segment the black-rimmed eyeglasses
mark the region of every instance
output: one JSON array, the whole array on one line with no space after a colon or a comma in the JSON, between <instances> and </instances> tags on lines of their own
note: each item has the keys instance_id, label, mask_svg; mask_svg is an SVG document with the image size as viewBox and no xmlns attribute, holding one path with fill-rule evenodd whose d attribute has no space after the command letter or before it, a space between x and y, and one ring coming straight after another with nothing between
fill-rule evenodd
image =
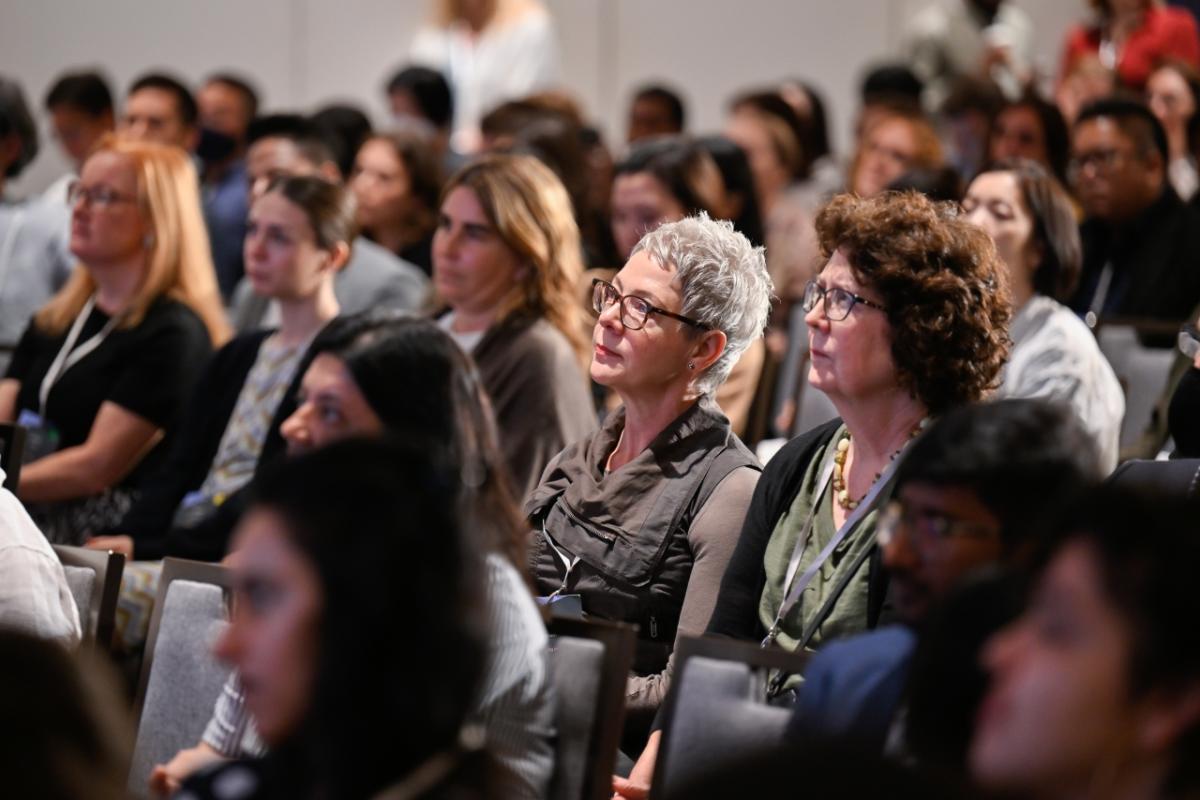
<instances>
[{"instance_id":1,"label":"black-rimmed eyeglasses","mask_svg":"<svg viewBox=\"0 0 1200 800\"><path fill-rule=\"evenodd\" d=\"M639 330L643 328L650 314L654 313L674 319L702 330L711 330L711 326L656 306L644 299L635 295L622 295L616 287L602 279L593 279L592 305L595 312L600 315L615 304L620 304L620 319L625 328L632 330Z\"/></svg>"},{"instance_id":2,"label":"black-rimmed eyeglasses","mask_svg":"<svg viewBox=\"0 0 1200 800\"><path fill-rule=\"evenodd\" d=\"M932 546L945 539L955 536L965 536L975 538L998 536L998 532L993 526L957 519L929 508L913 507L893 499L884 507L876 525L876 541L880 547L886 547L895 537L898 530L903 527L908 534L917 538L924 546Z\"/></svg>"},{"instance_id":3,"label":"black-rimmed eyeglasses","mask_svg":"<svg viewBox=\"0 0 1200 800\"><path fill-rule=\"evenodd\" d=\"M811 312L822 299L824 303L824 314L829 321L841 321L846 319L857 302L872 308L886 312L886 307L841 288L836 287L824 288L811 279L806 285L802 300L802 306L805 312Z\"/></svg>"}]
</instances>

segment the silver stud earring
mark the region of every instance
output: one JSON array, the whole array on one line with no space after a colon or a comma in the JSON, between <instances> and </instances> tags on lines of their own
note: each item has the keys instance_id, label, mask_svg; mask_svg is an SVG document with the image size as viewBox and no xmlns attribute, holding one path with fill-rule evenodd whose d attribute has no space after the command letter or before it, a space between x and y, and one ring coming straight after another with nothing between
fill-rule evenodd
<instances>
[{"instance_id":1,"label":"silver stud earring","mask_svg":"<svg viewBox=\"0 0 1200 800\"><path fill-rule=\"evenodd\" d=\"M688 365L688 369L690 370L694 370L695 368L694 362L689 362Z\"/></svg>"}]
</instances>

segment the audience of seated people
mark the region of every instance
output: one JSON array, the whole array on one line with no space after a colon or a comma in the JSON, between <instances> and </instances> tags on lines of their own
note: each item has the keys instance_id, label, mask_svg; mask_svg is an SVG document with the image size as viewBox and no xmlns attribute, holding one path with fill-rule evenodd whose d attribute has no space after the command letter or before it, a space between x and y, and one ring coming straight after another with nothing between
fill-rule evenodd
<instances>
[{"instance_id":1,"label":"audience of seated people","mask_svg":"<svg viewBox=\"0 0 1200 800\"><path fill-rule=\"evenodd\" d=\"M635 754L643 747L646 730L669 688L676 637L703 633L758 476L759 463L733 432L713 396L744 350L762 334L770 301L770 284L762 254L730 226L701 215L662 225L643 237L612 282L594 279L593 306L599 316L593 332L591 379L615 392L622 402L593 436L574 443L553 459L524 506L534 532L531 561L536 591L555 608L574 596L587 616L638 624L639 643L626 693L627 745Z\"/></svg>"},{"instance_id":2,"label":"audience of seated people","mask_svg":"<svg viewBox=\"0 0 1200 800\"><path fill-rule=\"evenodd\" d=\"M159 559L166 555L213 561L221 560L228 548L228 521L216 512L249 482L259 467L284 449L278 425L295 410L297 387L309 359L306 352L317 333L340 311L333 289L335 275L348 261L353 235L353 202L344 189L321 178L306 176L277 178L251 207L245 246L246 275L256 294L279 303L279 329L263 329L237 336L216 353L196 385L177 438L161 470L143 485L142 496L107 535L88 541L89 548L122 551L128 558Z\"/></svg>"},{"instance_id":3,"label":"audience of seated people","mask_svg":"<svg viewBox=\"0 0 1200 800\"><path fill-rule=\"evenodd\" d=\"M272 180L282 176L315 176L339 183L343 180L330 146L311 122L298 115L273 115L257 119L248 130L247 175L251 203L264 192ZM399 259L384 248L358 235L353 242L350 260L335 278L334 289L342 313L355 313L371 308L387 308L405 311L416 310L425 306L429 283L418 268ZM231 299L231 319L238 332L250 332L277 324L279 310L267 298L255 293L251 282L243 278Z\"/></svg>"},{"instance_id":4,"label":"audience of seated people","mask_svg":"<svg viewBox=\"0 0 1200 800\"><path fill-rule=\"evenodd\" d=\"M379 129L353 104L259 115L254 77L215 66L195 94L168 71L133 80L118 114L99 72L64 71L44 100L70 171L47 190L18 182L38 151L38 124L13 80L0 80L0 421L27 428L19 484L0 491L0 627L0 648L26 646L25 634L56 641L43 668L73 685L63 654L88 636L51 541L127 554L118 626L120 655L136 659L163 556L224 560L238 575L231 625L216 649L234 668L201 741L154 771L153 794L225 798L236 783L244 797L548 797L553 783L556 703L544 620L555 614L634 623L639 639L626 690L619 797L645 797L654 775L680 638L705 633L815 654L801 675L771 673L759 702L794 704L789 747L749 761L769 772L789 757L833 771L857 752L865 788L884 776L915 796L1192 796L1200 687L1196 648L1185 617L1196 508L1111 486L1070 498L1118 466L1120 434L1146 388L1119 380L1096 341L1103 323L1148 320L1141 342L1161 345L1200 311L1197 175L1200 44L1191 16L1156 0L1094 0L1095 21L1068 32L1054 101L1043 97L1027 18L1011 0L946 0L918 10L903 27L904 58L864 74L847 158L834 153L823 93L797 75L734 96L722 136L683 137L689 119L669 73L634 90L620 120L593 120L572 94L551 86L558 62L550 15L537 0L442 1L386 90L391 119ZM55 749L69 796L117 796L124 739L96 746L90 701L75 692L69 743L33 736L28 751ZM1185 333L1158 408L1178 458L1199 457L1200 337ZM800 434L761 466L748 447L797 398L795 382L830 401L839 418ZM630 147L610 153L599 132L624 126ZM720 794L720 779L688 791Z\"/></svg>"},{"instance_id":5,"label":"audience of seated people","mask_svg":"<svg viewBox=\"0 0 1200 800\"><path fill-rule=\"evenodd\" d=\"M1040 400L1004 400L957 408L936 421L915 444L897 470L895 492L878 526L882 560L891 577L892 598L898 623L828 644L818 652L805 668L805 682L798 692L788 735L799 740L820 742L835 738L878 753L900 746L906 691L917 642L926 622L952 591L975 572L1000 565L1015 571L1029 571L1038 546L1038 521L1062 502L1101 477L1093 444L1067 407ZM975 707L938 709L942 715L971 721ZM909 696L908 720L926 710L912 708ZM974 664L954 664L962 673L971 671Z\"/></svg>"},{"instance_id":6,"label":"audience of seated people","mask_svg":"<svg viewBox=\"0 0 1200 800\"><path fill-rule=\"evenodd\" d=\"M72 191L71 252L80 262L63 288L35 314L21 338L0 388L0 419L28 428L19 493L51 541L76 544L118 522L138 495L140 483L161 465L166 449L162 438L170 435L210 353L228 338L228 325L221 305L200 209L197 172L178 147L106 137L88 158Z\"/></svg>"},{"instance_id":7,"label":"audience of seated people","mask_svg":"<svg viewBox=\"0 0 1200 800\"><path fill-rule=\"evenodd\" d=\"M484 727L486 749L498 762L505 797L544 797L552 765L550 745L552 697L544 657L546 635L525 581L526 527L512 499L504 465L497 450L494 426L476 369L445 332L427 320L358 315L334 321L314 344L315 357L304 378L302 403L282 427L291 455L302 454L348 438L388 435L421 442L458 464L464 485L460 487L459 519L485 558L488 661L495 666L485 674L472 714ZM171 788L196 769L217 759L261 755L264 746L248 713L245 694L235 677L227 684L201 742L157 769L151 781L159 791ZM425 394L414 393L393 379L401 373L425 388ZM411 568L412 562L395 562L391 569Z\"/></svg>"},{"instance_id":8,"label":"audience of seated people","mask_svg":"<svg viewBox=\"0 0 1200 800\"><path fill-rule=\"evenodd\" d=\"M938 205L912 192L863 198L837 196L818 216L817 228L828 263L806 291L804 302L813 355L808 380L831 398L840 418L792 440L769 461L757 486L719 592L707 632L794 650L816 647L829 640L875 627L882 621L889 582L875 543L877 521L895 486L895 463L932 417L979 399L996 384L1008 351L1007 326L1012 312L1004 269L985 233L959 217L952 204ZM629 777L635 786L648 786L660 739L656 731ZM778 688L791 692L798 678Z\"/></svg>"}]
</instances>

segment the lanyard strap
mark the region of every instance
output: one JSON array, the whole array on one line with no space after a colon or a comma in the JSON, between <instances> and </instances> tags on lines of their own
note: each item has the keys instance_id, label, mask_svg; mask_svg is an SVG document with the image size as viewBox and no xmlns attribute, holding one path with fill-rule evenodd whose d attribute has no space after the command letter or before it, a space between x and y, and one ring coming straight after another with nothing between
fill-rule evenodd
<instances>
[{"instance_id":1,"label":"lanyard strap","mask_svg":"<svg viewBox=\"0 0 1200 800\"><path fill-rule=\"evenodd\" d=\"M811 536L817 512L832 475L832 448L827 451L824 469L811 507L790 558L784 584L787 594L768 633L760 645L769 647L779 635L783 619L788 616L799 602L805 589L809 586L824 564L849 533L873 507L879 495L889 483L900 457L892 459L885 471L875 482L868 493L845 520L842 525L801 576L793 583L801 558Z\"/></svg>"},{"instance_id":2,"label":"lanyard strap","mask_svg":"<svg viewBox=\"0 0 1200 800\"><path fill-rule=\"evenodd\" d=\"M115 327L118 317L112 316L101 330L77 348L75 346L86 322L95 307L95 297L90 297L74 321L62 346L46 373L39 388L39 414L45 421L48 396L53 386L65 372L99 347Z\"/></svg>"}]
</instances>

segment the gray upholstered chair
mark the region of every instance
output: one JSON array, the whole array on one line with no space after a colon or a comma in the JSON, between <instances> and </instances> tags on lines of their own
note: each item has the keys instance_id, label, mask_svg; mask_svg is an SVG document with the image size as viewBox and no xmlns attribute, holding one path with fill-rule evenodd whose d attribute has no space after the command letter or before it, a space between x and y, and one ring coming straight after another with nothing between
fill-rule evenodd
<instances>
[{"instance_id":1,"label":"gray upholstered chair","mask_svg":"<svg viewBox=\"0 0 1200 800\"><path fill-rule=\"evenodd\" d=\"M82 643L110 651L113 643L116 610L125 561L124 554L56 544L53 548L64 568L68 585L78 610L82 631Z\"/></svg>"},{"instance_id":2,"label":"gray upholstered chair","mask_svg":"<svg viewBox=\"0 0 1200 800\"><path fill-rule=\"evenodd\" d=\"M557 692L556 725L556 762L550 793L551 800L600 800L611 797L611 777L623 725L625 686L634 651L636 628L625 624L557 618L550 621L550 667Z\"/></svg>"},{"instance_id":3,"label":"gray upholstered chair","mask_svg":"<svg viewBox=\"0 0 1200 800\"><path fill-rule=\"evenodd\" d=\"M807 660L807 656L774 649L764 650L755 644L712 637L684 637L676 648L676 672L665 712L665 720L651 792L652 799L673 796L684 785L709 770L747 755L778 745L782 740L790 715L788 709L768 705L764 700L768 670L781 669L791 672L801 672Z\"/></svg>"},{"instance_id":4,"label":"gray upholstered chair","mask_svg":"<svg viewBox=\"0 0 1200 800\"><path fill-rule=\"evenodd\" d=\"M194 746L200 739L230 670L214 659L211 646L227 625L227 604L225 594L230 585L230 572L219 565L169 558L164 561L156 604L151 619L135 708L138 726L128 786L136 797L146 796L149 776L155 765L166 762L182 748Z\"/></svg>"},{"instance_id":5,"label":"gray upholstered chair","mask_svg":"<svg viewBox=\"0 0 1200 800\"><path fill-rule=\"evenodd\" d=\"M1200 459L1177 459L1163 461L1141 460L1132 460L1122 463L1108 479L1109 483L1124 488L1136 490L1149 490L1184 499L1192 499L1200 496Z\"/></svg>"},{"instance_id":6,"label":"gray upholstered chair","mask_svg":"<svg viewBox=\"0 0 1200 800\"><path fill-rule=\"evenodd\" d=\"M1151 416L1160 397L1166 389L1176 355L1175 348L1144 346L1138 333L1161 331L1162 326L1147 323L1129 324L1105 324L1099 328L1097 335L1099 347L1111 366L1125 392L1125 415L1121 426L1120 445L1124 448L1135 443L1150 425ZM1167 326L1171 331L1175 326Z\"/></svg>"}]
</instances>

